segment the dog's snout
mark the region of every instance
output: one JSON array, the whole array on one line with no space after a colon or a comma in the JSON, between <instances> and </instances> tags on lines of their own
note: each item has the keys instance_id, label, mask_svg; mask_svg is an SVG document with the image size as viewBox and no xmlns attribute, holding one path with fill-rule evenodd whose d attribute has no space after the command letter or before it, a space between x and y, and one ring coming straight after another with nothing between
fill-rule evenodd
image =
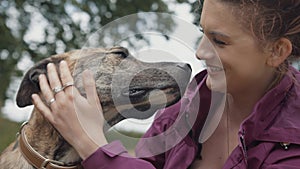
<instances>
[{"instance_id":1,"label":"dog's snout","mask_svg":"<svg viewBox=\"0 0 300 169\"><path fill-rule=\"evenodd\" d=\"M190 65L186 63L178 63L176 66L184 70L191 70L192 69Z\"/></svg>"}]
</instances>

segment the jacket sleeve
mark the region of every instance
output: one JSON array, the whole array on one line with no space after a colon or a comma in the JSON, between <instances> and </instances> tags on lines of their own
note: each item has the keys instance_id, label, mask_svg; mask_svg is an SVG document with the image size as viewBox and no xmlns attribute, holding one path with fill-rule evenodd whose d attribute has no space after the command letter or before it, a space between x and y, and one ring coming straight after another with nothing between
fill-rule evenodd
<instances>
[{"instance_id":1,"label":"jacket sleeve","mask_svg":"<svg viewBox=\"0 0 300 169\"><path fill-rule=\"evenodd\" d=\"M123 146L120 141L115 141L113 142L108 144L102 147L101 147L97 150L90 156L82 162L82 166L86 169L112 169L110 168L127 169L129 168L134 169L155 169L155 167L150 163L144 160L132 157L131 157Z\"/></svg>"},{"instance_id":2,"label":"jacket sleeve","mask_svg":"<svg viewBox=\"0 0 300 169\"><path fill-rule=\"evenodd\" d=\"M170 107L165 111L160 111L156 114L156 118L150 127L144 135L139 141L136 147L135 152L137 157L144 160L149 162L157 169L164 169L187 168L192 162L198 149L193 140L188 133L191 129L187 126L181 125L181 120L176 120L177 116L175 112L181 109L180 108L181 103L179 102L174 105Z\"/></svg>"},{"instance_id":3,"label":"jacket sleeve","mask_svg":"<svg viewBox=\"0 0 300 169\"><path fill-rule=\"evenodd\" d=\"M164 137L156 139L150 139L150 141L146 138L151 138L161 134L174 123L174 117L176 120L176 115L169 116L170 113L163 113L163 110L157 112L156 117L157 117L154 121L151 126L140 140L137 145L135 150L136 158L131 157L123 146L120 141L115 141L108 144L100 148L89 157L82 162L83 167L86 169L109 169L113 168L124 169L161 169L165 168L170 158L166 158L169 151L165 151L165 143L172 142L172 138L177 139L181 138L177 136L173 131L171 140L165 140ZM172 112L179 109L180 103L178 103L168 108L168 111ZM175 161L181 161L180 159ZM179 147L184 147L183 145Z\"/></svg>"}]
</instances>

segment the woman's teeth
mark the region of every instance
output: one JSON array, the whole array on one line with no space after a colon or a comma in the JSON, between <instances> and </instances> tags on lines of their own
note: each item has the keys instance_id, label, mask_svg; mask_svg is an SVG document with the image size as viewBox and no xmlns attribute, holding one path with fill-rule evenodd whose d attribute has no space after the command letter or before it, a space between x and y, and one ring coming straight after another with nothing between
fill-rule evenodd
<instances>
[{"instance_id":1,"label":"woman's teeth","mask_svg":"<svg viewBox=\"0 0 300 169\"><path fill-rule=\"evenodd\" d=\"M210 66L209 66L206 68L210 71L215 72L219 71L223 71L224 69L220 67Z\"/></svg>"}]
</instances>

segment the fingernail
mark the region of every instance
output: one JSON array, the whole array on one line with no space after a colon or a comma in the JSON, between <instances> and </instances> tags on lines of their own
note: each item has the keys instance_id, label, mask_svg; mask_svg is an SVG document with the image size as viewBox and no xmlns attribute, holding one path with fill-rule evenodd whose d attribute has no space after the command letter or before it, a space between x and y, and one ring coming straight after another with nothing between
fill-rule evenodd
<instances>
[{"instance_id":1,"label":"fingernail","mask_svg":"<svg viewBox=\"0 0 300 169\"><path fill-rule=\"evenodd\" d=\"M32 94L31 97L33 101L35 100L36 96L36 94Z\"/></svg>"},{"instance_id":2,"label":"fingernail","mask_svg":"<svg viewBox=\"0 0 300 169\"><path fill-rule=\"evenodd\" d=\"M65 60L61 60L60 63L61 64L66 64L66 61Z\"/></svg>"},{"instance_id":3,"label":"fingernail","mask_svg":"<svg viewBox=\"0 0 300 169\"><path fill-rule=\"evenodd\" d=\"M48 63L47 65L47 69L49 69L51 65L50 64L52 63Z\"/></svg>"},{"instance_id":4,"label":"fingernail","mask_svg":"<svg viewBox=\"0 0 300 169\"><path fill-rule=\"evenodd\" d=\"M41 79L44 75L45 74L40 74L39 76L39 80L41 80Z\"/></svg>"}]
</instances>

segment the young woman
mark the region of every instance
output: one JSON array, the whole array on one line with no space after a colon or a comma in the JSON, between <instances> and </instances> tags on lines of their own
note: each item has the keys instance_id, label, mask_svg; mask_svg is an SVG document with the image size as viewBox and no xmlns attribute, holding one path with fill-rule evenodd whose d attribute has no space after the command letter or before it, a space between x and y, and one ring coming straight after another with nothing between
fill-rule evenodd
<instances>
[{"instance_id":1,"label":"young woman","mask_svg":"<svg viewBox=\"0 0 300 169\"><path fill-rule=\"evenodd\" d=\"M83 159L82 165L87 169L106 168L141 168L146 169L150 168L179 169L187 168L200 169L214 168L235 169L257 168L270 169L292 169L300 168L300 72L289 65L291 59L300 57L300 0L204 0L200 24L203 30L204 34L196 54L197 58L205 60L208 68L194 77L198 83L195 88L190 87L187 92L190 103L182 101L168 108L156 118L154 122L143 138L149 138L160 134L174 124L179 112L180 106L188 109L198 102L204 102L210 99L210 91L217 91L226 84L226 105L221 118L220 123L212 135L202 145L197 142L206 119L208 108L203 104L197 109L198 115L192 129L169 149L156 153L160 149L164 150L165 146L172 143L172 139L163 139L152 141L141 140L137 146L136 151L137 158L131 158L119 142L107 143L102 130L104 120L100 113L99 118L82 117L78 120L73 103L77 105L77 111L96 113L102 108L96 99L95 85L91 74L87 70L83 76L86 88L87 99L80 96L75 87L69 87L54 96L50 89L73 80L65 62L60 63L61 78L57 75L55 67L50 64L48 68L49 85L44 75L40 76L40 84L44 100L57 99L49 107L43 103L38 95L34 94L32 97L35 105L41 112L57 129L68 142L73 145ZM81 126L80 121L88 119L89 125ZM200 100L195 101L196 94L190 94L194 91L200 94ZM223 82L221 74L226 74ZM216 61L218 56L222 64ZM97 128L100 132L92 132ZM177 139L175 133L172 138ZM189 123L190 118L185 119Z\"/></svg>"}]
</instances>

